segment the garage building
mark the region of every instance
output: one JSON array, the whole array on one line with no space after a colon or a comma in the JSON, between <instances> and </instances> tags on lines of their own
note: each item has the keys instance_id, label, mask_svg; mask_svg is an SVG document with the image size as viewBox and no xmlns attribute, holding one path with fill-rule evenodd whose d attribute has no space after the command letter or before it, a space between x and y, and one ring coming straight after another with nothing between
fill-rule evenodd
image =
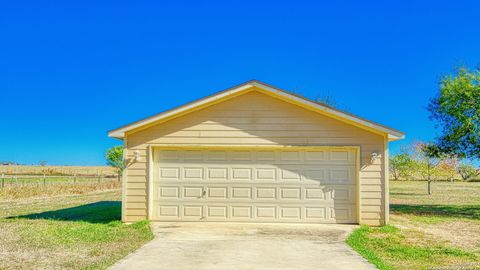
<instances>
[{"instance_id":1,"label":"garage building","mask_svg":"<svg viewBox=\"0 0 480 270\"><path fill-rule=\"evenodd\" d=\"M109 136L124 140L126 167L123 174L122 197L122 221L132 222L144 219L155 221L258 222L331 223L353 223L373 225L388 224L388 142L405 137L401 132L257 81L251 81L109 132Z\"/></svg>"}]
</instances>

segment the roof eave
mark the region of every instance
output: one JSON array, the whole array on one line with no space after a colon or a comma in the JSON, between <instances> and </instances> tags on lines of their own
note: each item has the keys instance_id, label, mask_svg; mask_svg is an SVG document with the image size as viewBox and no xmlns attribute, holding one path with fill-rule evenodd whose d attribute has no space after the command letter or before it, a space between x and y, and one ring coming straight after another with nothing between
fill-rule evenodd
<instances>
[{"instance_id":1,"label":"roof eave","mask_svg":"<svg viewBox=\"0 0 480 270\"><path fill-rule=\"evenodd\" d=\"M388 134L388 140L390 141L394 141L401 140L405 139L405 134L396 135L394 134Z\"/></svg>"},{"instance_id":2,"label":"roof eave","mask_svg":"<svg viewBox=\"0 0 480 270\"><path fill-rule=\"evenodd\" d=\"M120 139L124 139L125 135L125 132L122 132L114 131L112 132L108 132L108 136L112 138ZM388 140L390 141L394 141L401 140L405 139L405 135L403 134L400 135L396 134L388 134Z\"/></svg>"},{"instance_id":3,"label":"roof eave","mask_svg":"<svg viewBox=\"0 0 480 270\"><path fill-rule=\"evenodd\" d=\"M207 105L211 102L235 94L252 87L256 87L262 89L266 92L270 92L288 99L293 100L301 104L305 104L313 108L316 108L327 113L353 122L365 127L387 135L389 141L394 141L404 139L405 135L404 133L345 112L339 110L322 103L315 102L305 98L267 84L254 80L248 82L201 99L164 112L116 129L109 131L108 136L113 138L124 139L126 132L127 132L163 119L171 117L196 107Z\"/></svg>"},{"instance_id":4,"label":"roof eave","mask_svg":"<svg viewBox=\"0 0 480 270\"><path fill-rule=\"evenodd\" d=\"M108 137L120 139L123 139L125 135L125 132L124 132L110 131L112 132L108 132Z\"/></svg>"}]
</instances>

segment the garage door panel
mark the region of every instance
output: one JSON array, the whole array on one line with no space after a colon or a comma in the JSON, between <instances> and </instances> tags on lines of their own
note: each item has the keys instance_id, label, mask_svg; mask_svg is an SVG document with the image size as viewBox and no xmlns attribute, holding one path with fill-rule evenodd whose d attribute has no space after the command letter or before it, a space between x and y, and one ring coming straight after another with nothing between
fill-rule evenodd
<instances>
[{"instance_id":1,"label":"garage door panel","mask_svg":"<svg viewBox=\"0 0 480 270\"><path fill-rule=\"evenodd\" d=\"M185 150L184 153L183 161L185 162L194 161L198 161L203 159L203 151L199 150Z\"/></svg>"},{"instance_id":2,"label":"garage door panel","mask_svg":"<svg viewBox=\"0 0 480 270\"><path fill-rule=\"evenodd\" d=\"M229 156L231 161L239 161L239 162L243 161L250 162L252 159L253 161L252 153L251 151L230 151Z\"/></svg>"},{"instance_id":3,"label":"garage door panel","mask_svg":"<svg viewBox=\"0 0 480 270\"><path fill-rule=\"evenodd\" d=\"M187 150L155 151L154 158L158 169L154 170L153 193L153 220L174 221L182 220L195 221L299 222L326 223L344 222L356 223L356 171L354 150L308 149L284 151L222 150L209 151L205 150Z\"/></svg>"},{"instance_id":4,"label":"garage door panel","mask_svg":"<svg viewBox=\"0 0 480 270\"><path fill-rule=\"evenodd\" d=\"M180 168L176 167L160 167L159 171L159 175L161 179L168 179L175 180L179 180L180 170Z\"/></svg>"},{"instance_id":5,"label":"garage door panel","mask_svg":"<svg viewBox=\"0 0 480 270\"><path fill-rule=\"evenodd\" d=\"M346 186L337 186L334 188L330 188L329 194L331 199L335 202L340 203L354 203L355 201L355 191L354 187Z\"/></svg>"},{"instance_id":6,"label":"garage door panel","mask_svg":"<svg viewBox=\"0 0 480 270\"><path fill-rule=\"evenodd\" d=\"M325 220L326 218L326 213L327 209L324 207L305 207L305 215L306 219L312 220Z\"/></svg>"},{"instance_id":7,"label":"garage door panel","mask_svg":"<svg viewBox=\"0 0 480 270\"><path fill-rule=\"evenodd\" d=\"M202 198L203 194L204 188L203 186L184 186L186 187L182 187L183 191L182 193L184 198L189 199L187 198L195 199L193 198L197 199Z\"/></svg>"},{"instance_id":8,"label":"garage door panel","mask_svg":"<svg viewBox=\"0 0 480 270\"><path fill-rule=\"evenodd\" d=\"M276 152L274 151L259 151L257 152L256 153L256 161L268 161L270 162L265 164L271 164L269 163L276 160Z\"/></svg>"},{"instance_id":9,"label":"garage door panel","mask_svg":"<svg viewBox=\"0 0 480 270\"><path fill-rule=\"evenodd\" d=\"M256 199L263 200L274 200L276 199L277 189L276 187L257 187L256 189L255 187L256 193Z\"/></svg>"},{"instance_id":10,"label":"garage door panel","mask_svg":"<svg viewBox=\"0 0 480 270\"><path fill-rule=\"evenodd\" d=\"M271 220L275 220L277 217L277 207L273 206L257 206L255 207L256 211L256 218L261 219Z\"/></svg>"},{"instance_id":11,"label":"garage door panel","mask_svg":"<svg viewBox=\"0 0 480 270\"><path fill-rule=\"evenodd\" d=\"M222 199L226 199L227 197L227 187L208 187L208 189L206 199L216 199L214 200Z\"/></svg>"},{"instance_id":12,"label":"garage door panel","mask_svg":"<svg viewBox=\"0 0 480 270\"><path fill-rule=\"evenodd\" d=\"M201 205L185 205L184 204L182 214L183 212L183 218L193 220L199 220L204 216L203 209L204 207Z\"/></svg>"},{"instance_id":13,"label":"garage door panel","mask_svg":"<svg viewBox=\"0 0 480 270\"><path fill-rule=\"evenodd\" d=\"M339 205L331 208L329 208L329 218L332 220L340 221L342 222L351 220L352 218L356 216L356 213L354 205Z\"/></svg>"},{"instance_id":14,"label":"garage door panel","mask_svg":"<svg viewBox=\"0 0 480 270\"><path fill-rule=\"evenodd\" d=\"M231 187L231 196L230 198L235 200L236 199L251 199L252 197L252 188L248 187Z\"/></svg>"},{"instance_id":15,"label":"garage door panel","mask_svg":"<svg viewBox=\"0 0 480 270\"><path fill-rule=\"evenodd\" d=\"M317 163L326 161L326 151L319 151L307 150L309 151L305 151L305 157L304 161L307 163Z\"/></svg>"},{"instance_id":16,"label":"garage door panel","mask_svg":"<svg viewBox=\"0 0 480 270\"><path fill-rule=\"evenodd\" d=\"M321 183L324 183L328 174L328 172L327 168L320 168L317 167L313 168L306 168L305 171L305 176L306 180L310 180Z\"/></svg>"},{"instance_id":17,"label":"garage door panel","mask_svg":"<svg viewBox=\"0 0 480 270\"><path fill-rule=\"evenodd\" d=\"M231 171L232 171L231 176L232 174L232 180L248 180L246 181L252 180L252 168L232 168Z\"/></svg>"},{"instance_id":18,"label":"garage door panel","mask_svg":"<svg viewBox=\"0 0 480 270\"><path fill-rule=\"evenodd\" d=\"M281 168L280 178L277 180L284 181L299 181L301 178L301 174L302 174L301 170L297 167L292 167L290 168Z\"/></svg>"},{"instance_id":19,"label":"garage door panel","mask_svg":"<svg viewBox=\"0 0 480 270\"><path fill-rule=\"evenodd\" d=\"M183 152L184 151L170 150L163 150L159 152L159 157L162 161L173 160L175 161L181 159L181 155Z\"/></svg>"},{"instance_id":20,"label":"garage door panel","mask_svg":"<svg viewBox=\"0 0 480 270\"><path fill-rule=\"evenodd\" d=\"M246 205L240 205L238 206L230 206L230 208L231 218L234 220L240 220L251 219L253 218L252 213L252 206Z\"/></svg>"},{"instance_id":21,"label":"garage door panel","mask_svg":"<svg viewBox=\"0 0 480 270\"><path fill-rule=\"evenodd\" d=\"M226 161L227 159L227 152L225 151L207 151L206 157L207 161Z\"/></svg>"},{"instance_id":22,"label":"garage door panel","mask_svg":"<svg viewBox=\"0 0 480 270\"><path fill-rule=\"evenodd\" d=\"M355 179L352 167L338 167L336 168L330 168L329 171L329 180L325 182L327 183L332 184L353 184Z\"/></svg>"},{"instance_id":23,"label":"garage door panel","mask_svg":"<svg viewBox=\"0 0 480 270\"><path fill-rule=\"evenodd\" d=\"M190 204L189 203L176 205L170 204L160 204L155 207L155 213L157 213L156 220L167 221L176 221L180 220L193 221L244 221L253 222L257 221L270 222L280 221L281 222L296 222L319 223L353 223L352 218L356 218L355 205L348 204L328 205L291 205L285 204L281 205L265 204L255 204L257 205L241 204Z\"/></svg>"},{"instance_id":24,"label":"garage door panel","mask_svg":"<svg viewBox=\"0 0 480 270\"><path fill-rule=\"evenodd\" d=\"M276 174L277 176L276 169L277 168L255 168L256 172L256 180L260 180L258 181L265 180L269 180L273 181L276 180Z\"/></svg>"},{"instance_id":25,"label":"garage door panel","mask_svg":"<svg viewBox=\"0 0 480 270\"><path fill-rule=\"evenodd\" d=\"M207 169L207 179L210 180L228 180L228 168L226 167L218 167L214 168L210 167L208 168Z\"/></svg>"},{"instance_id":26,"label":"garage door panel","mask_svg":"<svg viewBox=\"0 0 480 270\"><path fill-rule=\"evenodd\" d=\"M183 169L183 180L200 180L204 179L204 168L200 167L186 167L184 168Z\"/></svg>"},{"instance_id":27,"label":"garage door panel","mask_svg":"<svg viewBox=\"0 0 480 270\"><path fill-rule=\"evenodd\" d=\"M206 216L205 218L209 220L226 220L227 218L227 206L207 205L206 208Z\"/></svg>"},{"instance_id":28,"label":"garage door panel","mask_svg":"<svg viewBox=\"0 0 480 270\"><path fill-rule=\"evenodd\" d=\"M301 198L301 188L280 188L280 200L300 200Z\"/></svg>"},{"instance_id":29,"label":"garage door panel","mask_svg":"<svg viewBox=\"0 0 480 270\"><path fill-rule=\"evenodd\" d=\"M324 188L318 188L314 187L312 188L305 188L304 190L305 194L304 196L305 200L325 200L326 198L326 194Z\"/></svg>"},{"instance_id":30,"label":"garage door panel","mask_svg":"<svg viewBox=\"0 0 480 270\"><path fill-rule=\"evenodd\" d=\"M162 186L157 189L158 191L158 198L178 198L179 196L179 187L171 186Z\"/></svg>"},{"instance_id":31,"label":"garage door panel","mask_svg":"<svg viewBox=\"0 0 480 270\"><path fill-rule=\"evenodd\" d=\"M179 217L179 206L177 205L160 205L158 208L158 216L162 218L175 218L175 219Z\"/></svg>"},{"instance_id":32,"label":"garage door panel","mask_svg":"<svg viewBox=\"0 0 480 270\"><path fill-rule=\"evenodd\" d=\"M300 162L301 160L301 156L302 152L300 151L283 151L281 152L280 153L280 161L289 162Z\"/></svg>"},{"instance_id":33,"label":"garage door panel","mask_svg":"<svg viewBox=\"0 0 480 270\"><path fill-rule=\"evenodd\" d=\"M349 163L353 162L353 152L348 150L331 150L330 152L329 150L330 156L330 161L337 162L344 162Z\"/></svg>"},{"instance_id":34,"label":"garage door panel","mask_svg":"<svg viewBox=\"0 0 480 270\"><path fill-rule=\"evenodd\" d=\"M301 218L301 208L300 206L296 207L292 206L288 207L281 206L280 208L279 206L280 216L279 214L280 219L293 219L300 220Z\"/></svg>"},{"instance_id":35,"label":"garage door panel","mask_svg":"<svg viewBox=\"0 0 480 270\"><path fill-rule=\"evenodd\" d=\"M318 183L323 185L334 184L341 185L339 184L350 185L354 185L356 181L355 166L353 165L341 165L343 166L335 165L328 165L316 166L314 167L309 165L304 167L304 177L303 181L314 183Z\"/></svg>"}]
</instances>

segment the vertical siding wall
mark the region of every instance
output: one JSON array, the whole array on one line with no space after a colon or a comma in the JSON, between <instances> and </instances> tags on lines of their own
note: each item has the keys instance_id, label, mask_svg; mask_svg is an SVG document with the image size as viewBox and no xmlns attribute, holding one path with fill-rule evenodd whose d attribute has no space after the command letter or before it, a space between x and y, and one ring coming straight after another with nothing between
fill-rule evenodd
<instances>
[{"instance_id":1,"label":"vertical siding wall","mask_svg":"<svg viewBox=\"0 0 480 270\"><path fill-rule=\"evenodd\" d=\"M145 219L147 215L148 144L192 145L253 146L279 145L298 146L318 145L333 146L343 145L354 146L360 146L360 224L378 225L383 224L385 213L384 181L385 177L385 137L364 130L277 99L258 92L254 91L195 112L127 135L127 159L134 157L134 151L140 151L141 161L133 163L126 169L125 212L123 216L125 222L129 222ZM381 154L381 158L376 160L372 164L371 155L372 151Z\"/></svg>"}]
</instances>

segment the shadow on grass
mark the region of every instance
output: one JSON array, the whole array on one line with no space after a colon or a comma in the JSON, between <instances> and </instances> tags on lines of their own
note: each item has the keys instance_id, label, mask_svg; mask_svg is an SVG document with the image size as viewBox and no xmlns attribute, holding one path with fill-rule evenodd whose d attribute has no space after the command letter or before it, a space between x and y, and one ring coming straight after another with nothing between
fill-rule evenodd
<instances>
[{"instance_id":1,"label":"shadow on grass","mask_svg":"<svg viewBox=\"0 0 480 270\"><path fill-rule=\"evenodd\" d=\"M391 211L395 213L413 214L417 215L430 216L440 216L447 217L464 218L480 220L480 205L418 205L396 204L391 204Z\"/></svg>"},{"instance_id":2,"label":"shadow on grass","mask_svg":"<svg viewBox=\"0 0 480 270\"><path fill-rule=\"evenodd\" d=\"M11 217L8 218L33 219L59 220L68 221L82 221L92 223L108 223L112 221L120 220L121 216L121 202L117 201L102 201L93 203L80 206L50 211L39 213L24 215Z\"/></svg>"},{"instance_id":3,"label":"shadow on grass","mask_svg":"<svg viewBox=\"0 0 480 270\"><path fill-rule=\"evenodd\" d=\"M412 196L426 196L429 195L425 193L425 194L418 193L404 192L390 192L390 195L397 195Z\"/></svg>"}]
</instances>

